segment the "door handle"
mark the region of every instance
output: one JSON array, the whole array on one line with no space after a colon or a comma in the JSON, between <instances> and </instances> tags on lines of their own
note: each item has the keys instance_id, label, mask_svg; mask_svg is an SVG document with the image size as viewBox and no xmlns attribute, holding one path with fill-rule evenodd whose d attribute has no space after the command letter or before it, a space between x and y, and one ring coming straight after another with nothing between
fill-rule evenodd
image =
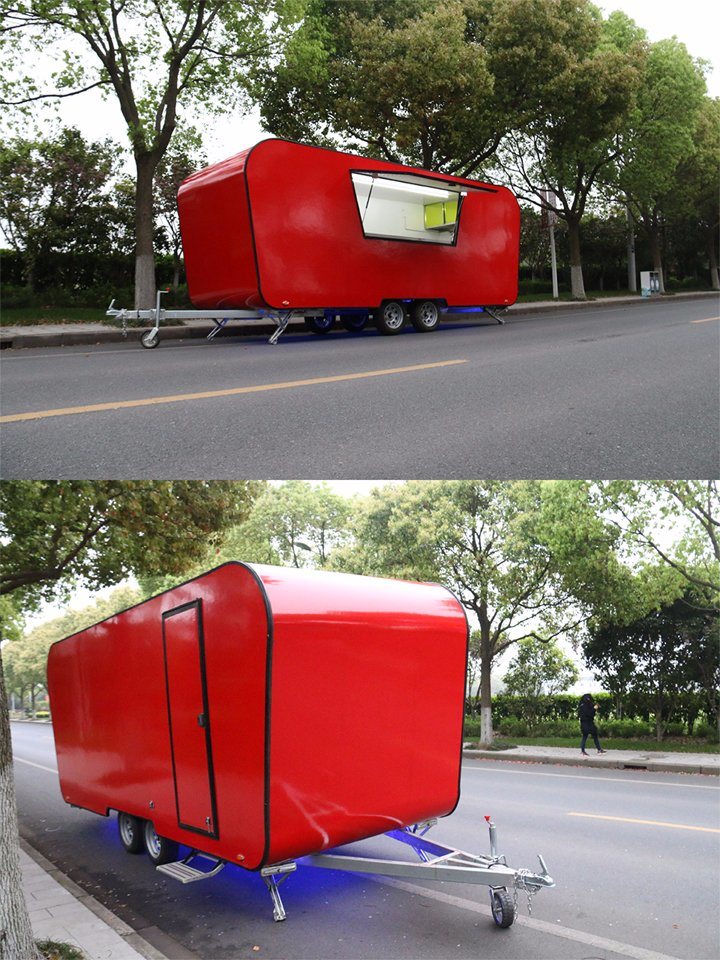
<instances>
[{"instance_id":1,"label":"door handle","mask_svg":"<svg viewBox=\"0 0 720 960\"><path fill-rule=\"evenodd\" d=\"M205 713L200 713L197 718L198 727L199 726L203 728L207 727L207 717Z\"/></svg>"}]
</instances>

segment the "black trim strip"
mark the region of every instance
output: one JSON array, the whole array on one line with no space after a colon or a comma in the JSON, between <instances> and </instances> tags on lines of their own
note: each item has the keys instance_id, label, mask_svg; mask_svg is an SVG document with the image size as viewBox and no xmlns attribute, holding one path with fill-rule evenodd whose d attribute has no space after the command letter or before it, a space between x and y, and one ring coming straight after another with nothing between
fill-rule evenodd
<instances>
[{"instance_id":1,"label":"black trim strip","mask_svg":"<svg viewBox=\"0 0 720 960\"><path fill-rule=\"evenodd\" d=\"M217 801L210 729L210 718L204 643L204 634L202 610L202 599L199 598L162 613L162 628L168 719L171 748L171 754L177 818L178 824L182 829L203 835L213 839L219 839L219 831L217 819ZM166 620L191 609L195 609L203 712L206 718L205 734L206 757L210 798L212 823L210 831L182 822L180 815L172 721L167 653Z\"/></svg>"}]
</instances>

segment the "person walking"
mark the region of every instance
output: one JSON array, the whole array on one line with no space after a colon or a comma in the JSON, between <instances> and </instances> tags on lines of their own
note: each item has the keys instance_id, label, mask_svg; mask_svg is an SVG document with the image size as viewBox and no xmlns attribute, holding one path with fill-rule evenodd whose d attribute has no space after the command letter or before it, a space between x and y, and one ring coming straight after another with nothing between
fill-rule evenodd
<instances>
[{"instance_id":1,"label":"person walking","mask_svg":"<svg viewBox=\"0 0 720 960\"><path fill-rule=\"evenodd\" d=\"M588 736L592 736L599 755L606 752L601 746L595 721L596 707L590 694L584 694L581 698L578 711L582 736L581 745L581 755L588 756L585 748Z\"/></svg>"}]
</instances>

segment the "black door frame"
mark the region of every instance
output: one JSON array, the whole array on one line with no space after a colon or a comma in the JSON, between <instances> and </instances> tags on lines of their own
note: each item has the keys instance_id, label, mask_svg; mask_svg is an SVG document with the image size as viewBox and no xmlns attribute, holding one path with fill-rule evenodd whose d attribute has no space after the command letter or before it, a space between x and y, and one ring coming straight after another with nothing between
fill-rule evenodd
<instances>
[{"instance_id":1,"label":"black door frame","mask_svg":"<svg viewBox=\"0 0 720 960\"><path fill-rule=\"evenodd\" d=\"M168 726L170 738L172 769L178 825L183 829L215 839L219 837L217 814L217 806L210 723L210 715L207 685L204 632L202 610L202 600L199 598L163 612L162 619L163 652L168 720ZM195 608L203 711L205 718L205 740L208 780L211 808L211 829L205 829L182 823L180 816L179 801L176 771L167 656L167 642L165 625L167 618Z\"/></svg>"}]
</instances>

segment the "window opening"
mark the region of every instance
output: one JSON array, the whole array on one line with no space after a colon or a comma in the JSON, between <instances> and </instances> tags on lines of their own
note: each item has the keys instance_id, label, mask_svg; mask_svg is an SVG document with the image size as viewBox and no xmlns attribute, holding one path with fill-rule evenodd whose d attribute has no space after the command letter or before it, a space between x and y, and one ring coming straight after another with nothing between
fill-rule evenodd
<instances>
[{"instance_id":1,"label":"window opening","mask_svg":"<svg viewBox=\"0 0 720 960\"><path fill-rule=\"evenodd\" d=\"M468 192L465 186L409 174L352 172L351 176L364 235L368 237L453 245L456 241L462 206L462 199Z\"/></svg>"}]
</instances>

